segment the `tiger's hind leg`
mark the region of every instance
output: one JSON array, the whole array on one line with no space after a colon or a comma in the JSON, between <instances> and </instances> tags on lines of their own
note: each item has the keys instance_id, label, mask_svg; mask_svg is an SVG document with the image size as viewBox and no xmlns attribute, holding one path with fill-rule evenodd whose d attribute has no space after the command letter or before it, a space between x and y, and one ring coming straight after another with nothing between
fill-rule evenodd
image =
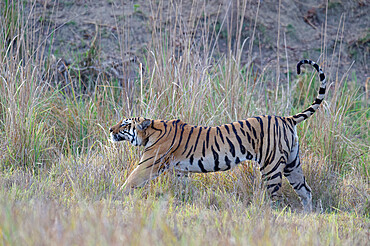
<instances>
[{"instance_id":1,"label":"tiger's hind leg","mask_svg":"<svg viewBox=\"0 0 370 246\"><path fill-rule=\"evenodd\" d=\"M283 169L286 163L285 157L281 157L270 163L265 163L265 164L260 170L262 173L262 178L264 182L266 189L273 201L277 201L281 199L282 195L280 189L282 185L282 175Z\"/></svg>"},{"instance_id":2,"label":"tiger's hind leg","mask_svg":"<svg viewBox=\"0 0 370 246\"><path fill-rule=\"evenodd\" d=\"M305 212L312 212L312 198L311 189L306 182L302 169L299 156L299 147L297 141L295 145L294 145L289 157L288 162L284 169L284 175L292 186L300 198Z\"/></svg>"}]
</instances>

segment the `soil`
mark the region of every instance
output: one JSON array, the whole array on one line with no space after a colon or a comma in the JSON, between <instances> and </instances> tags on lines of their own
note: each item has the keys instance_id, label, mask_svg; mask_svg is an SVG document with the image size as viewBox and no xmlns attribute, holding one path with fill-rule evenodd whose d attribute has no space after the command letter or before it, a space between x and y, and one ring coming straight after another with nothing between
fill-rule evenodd
<instances>
[{"instance_id":1,"label":"soil","mask_svg":"<svg viewBox=\"0 0 370 246\"><path fill-rule=\"evenodd\" d=\"M228 45L236 47L235 32L239 27L243 6L238 6L237 1L218 0L210 1L176 1L154 0L148 1L106 0L80 0L76 1L64 0L55 1L39 0L34 7L27 10L32 11L32 17L43 29L46 41L52 47L51 52L56 59L72 66L101 66L112 76L120 77L124 75L122 67L128 65L135 69L146 50L150 50L153 29L162 30L163 33L171 27L172 23L176 23L179 30L177 39L179 44L184 36L197 34L206 20L219 30L219 37L217 43L217 54L226 53ZM276 67L276 61L281 65L281 74L293 69L295 63L304 57L320 62L326 72L335 74L338 67L336 60L339 59L341 70L339 74L344 75L350 67L350 77L355 73L360 84L365 85L369 79L368 65L369 61L370 33L370 7L368 0L336 0L332 1L316 0L281 0L281 6L274 0L251 0L246 2L242 30L242 40L251 40L255 26L254 42L251 50L246 44L240 61L247 64L248 54L252 54L255 70L261 70L267 66ZM135 76L135 71L125 76ZM290 69L286 68L288 59ZM80 61L77 65L76 59Z\"/></svg>"}]
</instances>

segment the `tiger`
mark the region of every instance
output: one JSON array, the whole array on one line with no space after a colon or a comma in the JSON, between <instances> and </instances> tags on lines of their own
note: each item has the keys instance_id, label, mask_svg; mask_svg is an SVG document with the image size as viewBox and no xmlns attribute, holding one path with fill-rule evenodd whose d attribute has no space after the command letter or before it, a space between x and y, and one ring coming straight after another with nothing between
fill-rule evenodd
<instances>
[{"instance_id":1,"label":"tiger","mask_svg":"<svg viewBox=\"0 0 370 246\"><path fill-rule=\"evenodd\" d=\"M181 173L203 173L223 171L229 170L244 161L251 160L258 163L265 189L272 198L282 196L279 192L282 185L283 174L299 197L304 210L308 212L312 211L312 193L303 173L299 155L299 145L296 125L313 115L323 101L326 91L326 79L324 73L318 64L310 60L301 60L297 65L297 74L301 74L301 66L308 63L315 68L319 75L320 85L318 95L312 104L305 110L292 116L285 117L281 116L263 115L213 127L190 125L179 119L171 120L156 120L139 117L123 119L109 129L111 142L128 141L135 146L144 146L144 151L138 165L130 174L122 186L123 190L140 187L150 180L155 178L170 168Z\"/></svg>"}]
</instances>

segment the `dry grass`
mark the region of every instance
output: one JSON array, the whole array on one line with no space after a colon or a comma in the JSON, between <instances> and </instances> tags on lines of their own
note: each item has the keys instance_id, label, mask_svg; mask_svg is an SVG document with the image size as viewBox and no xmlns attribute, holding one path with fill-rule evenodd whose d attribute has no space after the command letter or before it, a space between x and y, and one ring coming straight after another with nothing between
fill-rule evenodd
<instances>
[{"instance_id":1,"label":"dry grass","mask_svg":"<svg viewBox=\"0 0 370 246\"><path fill-rule=\"evenodd\" d=\"M268 113L289 114L302 110L316 95L317 83L315 74L306 73L303 77L292 78L291 98L284 93L287 89L282 82L277 93L271 92L268 82L272 75L267 73L254 74L250 66L240 64L241 28L227 29L229 37L234 36L239 45L227 54L214 59L214 42L219 33L212 24L198 19L186 24L200 31L195 35L185 36L181 47L177 46L176 29L185 27L183 22L170 23L162 29L153 28L153 41L142 61L143 71L138 70L135 83L121 85L114 80L102 76L93 81L81 81L89 87L89 91L78 86L80 77L72 77L72 67L66 73L72 83L62 86L54 83L44 38L36 39L36 31L23 14L21 6L9 6L1 11L0 42L0 159L1 165L0 188L0 243L6 245L41 245L45 244L68 245L108 244L113 245L181 244L186 245L293 245L302 244L335 245L340 244L365 245L369 235L369 104L358 80L349 76L333 81L323 108L299 127L302 157L308 181L313 190L315 213L305 215L300 213L297 197L285 182L283 189L286 199L272 208L261 187L258 167L250 163L228 172L203 175L192 175L189 181L177 180L170 172L126 197L118 189L140 157L140 150L125 143L115 145L107 141L107 129L121 117L140 116L169 119L180 118L193 124L216 125L255 115ZM336 64L326 64L324 69L329 76L336 68ZM162 32L166 27L170 30L166 35Z\"/></svg>"}]
</instances>

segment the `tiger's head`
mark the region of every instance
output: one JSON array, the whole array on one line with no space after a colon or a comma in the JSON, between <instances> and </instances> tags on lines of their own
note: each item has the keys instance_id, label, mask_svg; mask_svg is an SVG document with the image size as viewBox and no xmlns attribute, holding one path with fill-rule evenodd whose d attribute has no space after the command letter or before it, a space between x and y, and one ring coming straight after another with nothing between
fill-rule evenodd
<instances>
[{"instance_id":1,"label":"tiger's head","mask_svg":"<svg viewBox=\"0 0 370 246\"><path fill-rule=\"evenodd\" d=\"M127 140L132 144L136 146L142 145L145 146L148 141L148 136L145 130L152 124L152 120L146 119L142 117L138 117L136 118L124 119L119 122L115 125L109 129L110 133L110 137L111 141L116 142Z\"/></svg>"}]
</instances>

